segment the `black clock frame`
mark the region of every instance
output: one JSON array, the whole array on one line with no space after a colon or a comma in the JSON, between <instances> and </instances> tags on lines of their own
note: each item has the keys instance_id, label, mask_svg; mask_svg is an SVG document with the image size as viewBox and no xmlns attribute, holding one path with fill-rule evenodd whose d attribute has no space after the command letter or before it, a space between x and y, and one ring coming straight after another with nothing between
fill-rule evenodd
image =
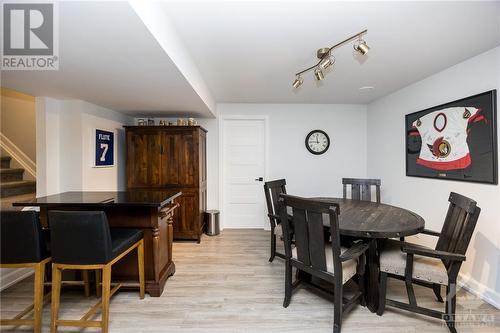
<instances>
[{"instance_id":1,"label":"black clock frame","mask_svg":"<svg viewBox=\"0 0 500 333\"><path fill-rule=\"evenodd\" d=\"M311 154L318 155L324 154L327 150L328 151L330 144L330 139L328 135L325 131L317 129L318 130L313 130L310 132L308 134L305 139L305 145L307 149ZM326 136L327 140L327 145L325 149L319 152L314 151L310 148L308 144L308 140L311 136L311 135L315 133L320 133Z\"/></svg>"}]
</instances>

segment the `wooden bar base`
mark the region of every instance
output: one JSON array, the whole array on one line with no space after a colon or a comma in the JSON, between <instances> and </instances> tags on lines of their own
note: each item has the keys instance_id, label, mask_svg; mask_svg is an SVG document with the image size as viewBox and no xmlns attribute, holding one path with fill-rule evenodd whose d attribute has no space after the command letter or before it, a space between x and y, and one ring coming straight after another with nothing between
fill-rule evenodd
<instances>
[{"instance_id":1,"label":"wooden bar base","mask_svg":"<svg viewBox=\"0 0 500 333\"><path fill-rule=\"evenodd\" d=\"M174 203L172 199L157 206L136 204L130 205L122 203L118 205L112 202L91 204L66 203L63 205L55 203L40 205L40 220L44 228L50 228L48 217L48 210L86 210L105 211L111 228L127 228L142 229L144 233L144 264L146 292L153 297L159 297L163 292L167 279L175 273L175 265L172 259L173 225L174 212L179 205ZM138 288L138 263L134 254L129 253L113 266L112 282L130 282L127 287Z\"/></svg>"}]
</instances>

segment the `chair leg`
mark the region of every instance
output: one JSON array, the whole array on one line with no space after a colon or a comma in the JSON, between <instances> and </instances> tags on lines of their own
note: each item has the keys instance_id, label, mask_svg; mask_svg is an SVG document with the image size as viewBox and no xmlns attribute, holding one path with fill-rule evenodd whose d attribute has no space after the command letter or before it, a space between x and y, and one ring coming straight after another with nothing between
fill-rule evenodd
<instances>
[{"instance_id":1,"label":"chair leg","mask_svg":"<svg viewBox=\"0 0 500 333\"><path fill-rule=\"evenodd\" d=\"M141 240L137 248L138 262L138 274L139 278L140 294L140 299L144 299L145 295L145 288L144 267L144 242L142 241Z\"/></svg>"},{"instance_id":2,"label":"chair leg","mask_svg":"<svg viewBox=\"0 0 500 333\"><path fill-rule=\"evenodd\" d=\"M366 306L366 300L365 295L366 297L365 290L365 265L366 265L364 256L363 255L361 259L360 257L360 264L359 262L358 272L359 272L357 276L358 277L358 281L357 282L359 290L362 294L359 301L361 306Z\"/></svg>"},{"instance_id":3,"label":"chair leg","mask_svg":"<svg viewBox=\"0 0 500 333\"><path fill-rule=\"evenodd\" d=\"M84 293L85 297L89 297L90 295L90 288L89 271L87 270L82 270L82 277L84 285Z\"/></svg>"},{"instance_id":4,"label":"chair leg","mask_svg":"<svg viewBox=\"0 0 500 333\"><path fill-rule=\"evenodd\" d=\"M276 236L274 233L274 228L271 228L271 254L269 260L269 262L272 262L274 260L276 253Z\"/></svg>"},{"instance_id":5,"label":"chair leg","mask_svg":"<svg viewBox=\"0 0 500 333\"><path fill-rule=\"evenodd\" d=\"M283 307L287 308L289 305L291 300L292 288L292 268L291 264L289 260L286 260L285 267L285 296L283 304Z\"/></svg>"},{"instance_id":6,"label":"chair leg","mask_svg":"<svg viewBox=\"0 0 500 333\"><path fill-rule=\"evenodd\" d=\"M442 303L444 302L443 299L441 295L441 285L437 284L433 284L433 286L432 288L435 295L437 299L437 301Z\"/></svg>"},{"instance_id":7,"label":"chair leg","mask_svg":"<svg viewBox=\"0 0 500 333\"><path fill-rule=\"evenodd\" d=\"M336 333L340 333L341 331L342 316L343 298L343 287L341 281L337 281L335 284L334 289L334 321L333 332Z\"/></svg>"},{"instance_id":8,"label":"chair leg","mask_svg":"<svg viewBox=\"0 0 500 333\"><path fill-rule=\"evenodd\" d=\"M44 285L45 267L45 263L44 262L36 264L35 269L34 294L34 333L41 333L42 329L42 315L44 292Z\"/></svg>"},{"instance_id":9,"label":"chair leg","mask_svg":"<svg viewBox=\"0 0 500 333\"><path fill-rule=\"evenodd\" d=\"M452 282L450 282L447 287L446 302L446 310L445 308L446 316L446 323L450 331L450 332L455 333L457 332L455 326L455 322L456 300L456 283Z\"/></svg>"},{"instance_id":10,"label":"chair leg","mask_svg":"<svg viewBox=\"0 0 500 333\"><path fill-rule=\"evenodd\" d=\"M387 273L385 272L380 272L380 276L379 295L379 305L377 311L377 315L382 316L385 310L386 297L387 281Z\"/></svg>"},{"instance_id":11,"label":"chair leg","mask_svg":"<svg viewBox=\"0 0 500 333\"><path fill-rule=\"evenodd\" d=\"M417 306L416 299L412 282L411 281L405 281L406 288L409 302L409 304L413 306Z\"/></svg>"},{"instance_id":12,"label":"chair leg","mask_svg":"<svg viewBox=\"0 0 500 333\"><path fill-rule=\"evenodd\" d=\"M102 306L102 321L101 323L102 333L108 333L109 321L109 311L110 295L111 273L111 265L104 265L103 271L102 286L102 300L101 298Z\"/></svg>"},{"instance_id":13,"label":"chair leg","mask_svg":"<svg viewBox=\"0 0 500 333\"><path fill-rule=\"evenodd\" d=\"M102 272L100 269L96 269L98 270L95 270L95 277L96 289L96 293L97 297L101 297L102 295L102 288L101 284L102 280Z\"/></svg>"},{"instance_id":14,"label":"chair leg","mask_svg":"<svg viewBox=\"0 0 500 333\"><path fill-rule=\"evenodd\" d=\"M57 333L57 324L60 301L61 276L62 270L55 264L53 264L52 273L52 284L51 307L51 333Z\"/></svg>"}]
</instances>

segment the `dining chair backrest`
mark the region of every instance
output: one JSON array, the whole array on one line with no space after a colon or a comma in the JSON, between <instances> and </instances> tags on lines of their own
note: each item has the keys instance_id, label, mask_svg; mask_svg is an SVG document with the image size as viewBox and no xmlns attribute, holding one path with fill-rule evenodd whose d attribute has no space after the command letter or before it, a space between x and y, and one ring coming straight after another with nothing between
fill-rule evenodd
<instances>
[{"instance_id":1,"label":"dining chair backrest","mask_svg":"<svg viewBox=\"0 0 500 333\"><path fill-rule=\"evenodd\" d=\"M285 194L280 194L280 212L281 222L284 230L285 248L285 253L287 258L292 258L292 244L289 232L291 222L293 225L295 236L296 261L310 269L328 274L325 247L327 240L325 240L324 219L328 219L328 223L330 230L334 272L339 272L341 278L340 244L339 225L338 213L339 215L339 205L334 203L330 203L318 201L311 199L302 198ZM291 218L287 215L291 207Z\"/></svg>"},{"instance_id":2,"label":"dining chair backrest","mask_svg":"<svg viewBox=\"0 0 500 333\"><path fill-rule=\"evenodd\" d=\"M451 191L448 201L450 202L448 211L436 246L436 250L443 251L465 255L478 219L481 209L477 205L476 201L462 195L452 192ZM449 268L449 262L445 262L446 267Z\"/></svg>"},{"instance_id":3,"label":"dining chair backrest","mask_svg":"<svg viewBox=\"0 0 500 333\"><path fill-rule=\"evenodd\" d=\"M41 225L39 219L39 213L35 211L0 211L0 229L1 241L0 264L31 263L40 262L49 255L44 238Z\"/></svg>"},{"instance_id":4,"label":"dining chair backrest","mask_svg":"<svg viewBox=\"0 0 500 333\"><path fill-rule=\"evenodd\" d=\"M103 264L107 263L113 258L111 234L106 214L102 211L48 211L48 217L51 233L51 240L52 258L54 263L63 264Z\"/></svg>"},{"instance_id":5,"label":"dining chair backrest","mask_svg":"<svg viewBox=\"0 0 500 333\"><path fill-rule=\"evenodd\" d=\"M351 188L351 199L353 200L372 201L372 186L375 186L376 202L379 203L381 202L380 197L380 193L381 179L372 179L350 178L342 178L343 190L343 198L347 200L348 184Z\"/></svg>"},{"instance_id":6,"label":"dining chair backrest","mask_svg":"<svg viewBox=\"0 0 500 333\"><path fill-rule=\"evenodd\" d=\"M268 214L276 216L279 215L278 205L279 195L283 193L286 194L286 179L278 179L280 180L269 181L264 183L264 189L268 211ZM280 221L275 221L278 222Z\"/></svg>"}]
</instances>

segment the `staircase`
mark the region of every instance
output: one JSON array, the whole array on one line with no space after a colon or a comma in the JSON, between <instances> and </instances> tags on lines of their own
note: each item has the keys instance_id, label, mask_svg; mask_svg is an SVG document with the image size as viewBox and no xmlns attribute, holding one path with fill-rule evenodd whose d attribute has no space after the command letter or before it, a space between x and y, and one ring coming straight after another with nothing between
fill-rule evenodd
<instances>
[{"instance_id":1,"label":"staircase","mask_svg":"<svg viewBox=\"0 0 500 333\"><path fill-rule=\"evenodd\" d=\"M0 159L0 198L2 202L2 208L10 207L12 202L28 200L35 197L36 189L36 181L24 180L23 177L25 170L22 168L10 168L11 161L11 157L7 156L2 156Z\"/></svg>"}]
</instances>

